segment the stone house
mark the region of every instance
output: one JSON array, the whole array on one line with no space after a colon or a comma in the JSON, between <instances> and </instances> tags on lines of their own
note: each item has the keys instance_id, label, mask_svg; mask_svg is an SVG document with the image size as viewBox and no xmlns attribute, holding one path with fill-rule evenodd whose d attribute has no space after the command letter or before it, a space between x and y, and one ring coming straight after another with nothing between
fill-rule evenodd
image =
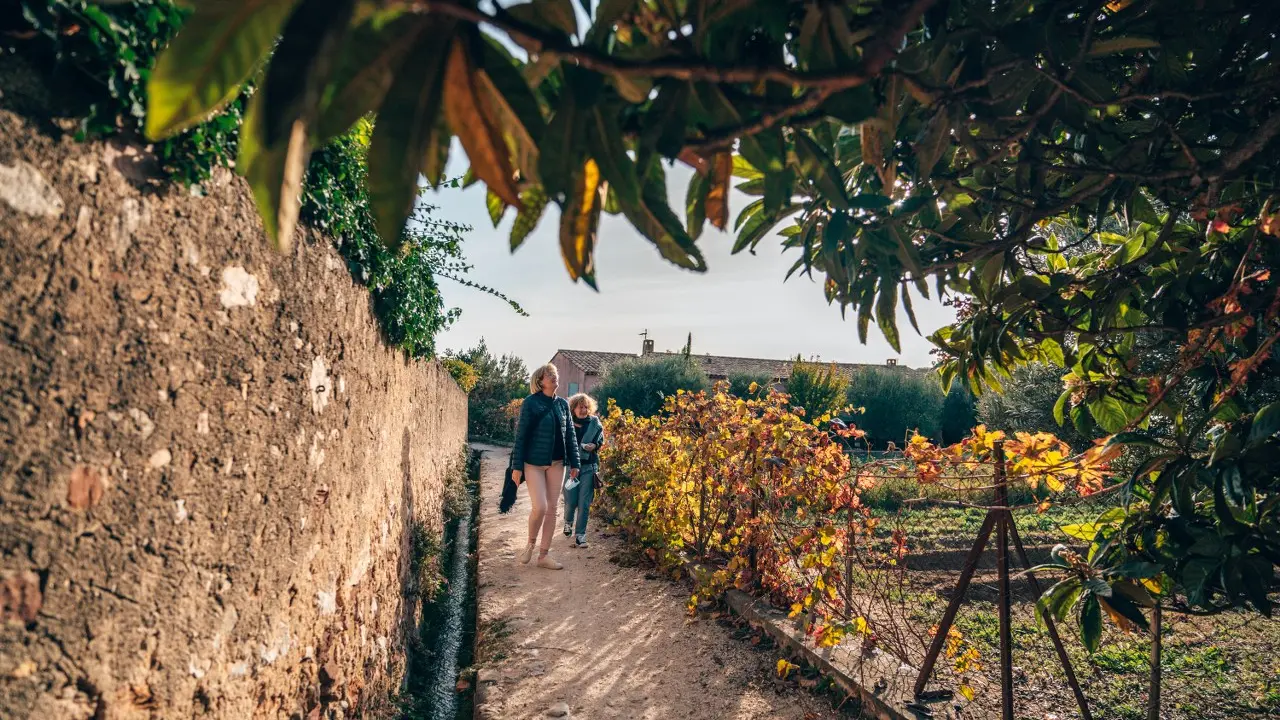
<instances>
[{"instance_id":1,"label":"stone house","mask_svg":"<svg viewBox=\"0 0 1280 720\"><path fill-rule=\"evenodd\" d=\"M560 384L559 393L566 397L579 392L592 392L600 383L609 365L625 358L674 356L679 353L655 353L653 340L645 338L640 354L585 350L559 349L550 361L559 371ZM735 375L765 376L782 385L789 378L794 360L765 359L693 354L693 358L699 361L703 370L712 381L726 380ZM848 377L861 370L874 367L892 367L910 371L907 367L897 365L896 359L889 358L884 366L856 363L834 363L837 372Z\"/></svg>"}]
</instances>

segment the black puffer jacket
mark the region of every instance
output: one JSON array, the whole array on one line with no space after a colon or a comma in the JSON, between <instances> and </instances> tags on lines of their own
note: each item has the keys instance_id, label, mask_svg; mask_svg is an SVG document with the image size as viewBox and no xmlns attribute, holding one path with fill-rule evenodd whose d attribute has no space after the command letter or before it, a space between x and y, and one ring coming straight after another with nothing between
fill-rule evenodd
<instances>
[{"instance_id":1,"label":"black puffer jacket","mask_svg":"<svg viewBox=\"0 0 1280 720\"><path fill-rule=\"evenodd\" d=\"M580 469L580 451L568 403L562 397L551 398L542 393L528 395L523 402L516 430L516 442L511 455L511 468L522 469L526 463L537 466L550 466L557 432L563 437L565 452L564 466ZM542 420L534 427L529 438L525 439L525 434L530 423L537 421L540 416Z\"/></svg>"}]
</instances>

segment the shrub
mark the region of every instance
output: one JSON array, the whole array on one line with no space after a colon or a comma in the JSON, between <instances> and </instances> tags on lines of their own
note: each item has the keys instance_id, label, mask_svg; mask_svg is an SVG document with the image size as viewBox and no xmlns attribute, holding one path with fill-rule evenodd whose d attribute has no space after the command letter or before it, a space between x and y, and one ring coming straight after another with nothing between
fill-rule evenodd
<instances>
[{"instance_id":1,"label":"shrub","mask_svg":"<svg viewBox=\"0 0 1280 720\"><path fill-rule=\"evenodd\" d=\"M468 396L468 429L470 437L501 441L508 441L514 439L514 426L517 415L508 415L510 406L527 395L529 372L521 359L509 354L498 357L494 356L483 338L472 348L461 351L446 351L446 357L469 366L475 373L476 381Z\"/></svg>"},{"instance_id":2,"label":"shrub","mask_svg":"<svg viewBox=\"0 0 1280 720\"><path fill-rule=\"evenodd\" d=\"M798 357L792 366L790 375L786 384L786 391L793 406L803 408L805 416L810 422L814 422L825 416L835 414L846 404L846 396L849 385L848 379L838 373L834 364L826 365L814 362L803 362Z\"/></svg>"},{"instance_id":3,"label":"shrub","mask_svg":"<svg viewBox=\"0 0 1280 720\"><path fill-rule=\"evenodd\" d=\"M593 392L602 407L607 407L610 401L614 403L622 410L630 411L641 417L652 416L662 410L665 396L673 395L679 390L694 392L706 389L709 385L708 379L701 369L697 361L683 355L668 355L657 357L626 358L609 366L601 383Z\"/></svg>"},{"instance_id":4,"label":"shrub","mask_svg":"<svg viewBox=\"0 0 1280 720\"><path fill-rule=\"evenodd\" d=\"M767 395L772 386L774 381L772 377L762 374L739 373L730 375L728 379L729 387L729 393L737 397L743 398L762 397ZM755 383L756 389L753 393L750 388Z\"/></svg>"},{"instance_id":5,"label":"shrub","mask_svg":"<svg viewBox=\"0 0 1280 720\"><path fill-rule=\"evenodd\" d=\"M960 381L954 380L942 403L939 432L941 441L947 445L959 442L969 434L977 421L976 399Z\"/></svg>"},{"instance_id":6,"label":"shrub","mask_svg":"<svg viewBox=\"0 0 1280 720\"><path fill-rule=\"evenodd\" d=\"M1012 373L1012 379L1004 385L1003 393L985 392L977 401L977 418L988 427L1005 431L1054 432L1078 452L1090 446L1094 438L1103 436L1100 431L1090 435L1081 434L1070 422L1059 425L1053 415L1053 409L1064 388L1062 378L1067 370L1040 362L1016 368Z\"/></svg>"},{"instance_id":7,"label":"shrub","mask_svg":"<svg viewBox=\"0 0 1280 720\"><path fill-rule=\"evenodd\" d=\"M867 434L867 441L874 448L882 448L890 442L901 448L913 431L927 437L937 439L939 435L943 405L945 397L938 385L936 377L931 374L884 368L869 368L855 373L849 385L847 395L848 404L866 411L850 418Z\"/></svg>"},{"instance_id":8,"label":"shrub","mask_svg":"<svg viewBox=\"0 0 1280 720\"><path fill-rule=\"evenodd\" d=\"M470 393L477 383L479 378L474 368L466 362L457 358L449 357L445 357L442 362L443 367L448 371L455 381L464 392Z\"/></svg>"}]
</instances>

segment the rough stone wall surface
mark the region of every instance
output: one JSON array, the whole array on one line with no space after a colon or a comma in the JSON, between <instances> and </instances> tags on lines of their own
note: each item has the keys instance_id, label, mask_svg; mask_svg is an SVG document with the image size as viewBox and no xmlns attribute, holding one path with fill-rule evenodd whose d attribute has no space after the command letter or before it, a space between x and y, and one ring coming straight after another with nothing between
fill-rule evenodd
<instances>
[{"instance_id":1,"label":"rough stone wall surface","mask_svg":"<svg viewBox=\"0 0 1280 720\"><path fill-rule=\"evenodd\" d=\"M383 345L367 299L327 240L301 233L288 254L270 250L243 181L221 172L200 196L149 179L147 152L126 144L74 143L68 123L16 114L5 94L0 110L0 718L315 717L374 712L403 679L405 644L416 623L414 604L405 599L415 527L440 522L442 480L466 441L466 398L438 364L412 361Z\"/></svg>"}]
</instances>

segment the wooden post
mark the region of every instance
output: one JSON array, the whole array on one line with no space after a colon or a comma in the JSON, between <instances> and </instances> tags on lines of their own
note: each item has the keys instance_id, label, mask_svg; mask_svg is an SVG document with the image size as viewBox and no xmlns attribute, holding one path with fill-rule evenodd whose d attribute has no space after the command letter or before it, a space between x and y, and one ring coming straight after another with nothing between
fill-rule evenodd
<instances>
[{"instance_id":1,"label":"wooden post","mask_svg":"<svg viewBox=\"0 0 1280 720\"><path fill-rule=\"evenodd\" d=\"M1052 617L1046 615L1044 619L1047 633L1051 640L1068 683L1074 695L1081 713L1081 720L1093 720L1087 700L1076 676L1069 656ZM1036 577L1030 570L1033 566L1026 552L1015 523L1011 521L1009 527L1015 550L1020 561L1027 570L1026 575L1037 597L1041 595L1041 587Z\"/></svg>"},{"instance_id":2,"label":"wooden post","mask_svg":"<svg viewBox=\"0 0 1280 720\"><path fill-rule=\"evenodd\" d=\"M1003 720L1014 720L1011 620L1011 590L1009 570L1009 525L1012 517L1008 507L1008 493L1003 442L996 441L993 448L995 460L995 485L994 504L997 508L997 564L999 588L999 619L1001 682L1001 703Z\"/></svg>"},{"instance_id":3,"label":"wooden post","mask_svg":"<svg viewBox=\"0 0 1280 720\"><path fill-rule=\"evenodd\" d=\"M954 621L976 568L977 563L988 540L996 518L996 512L989 509L974 543L964 561L955 591L944 613L927 653L914 686L914 693L917 697L924 693L927 683L946 640L946 636Z\"/></svg>"}]
</instances>

